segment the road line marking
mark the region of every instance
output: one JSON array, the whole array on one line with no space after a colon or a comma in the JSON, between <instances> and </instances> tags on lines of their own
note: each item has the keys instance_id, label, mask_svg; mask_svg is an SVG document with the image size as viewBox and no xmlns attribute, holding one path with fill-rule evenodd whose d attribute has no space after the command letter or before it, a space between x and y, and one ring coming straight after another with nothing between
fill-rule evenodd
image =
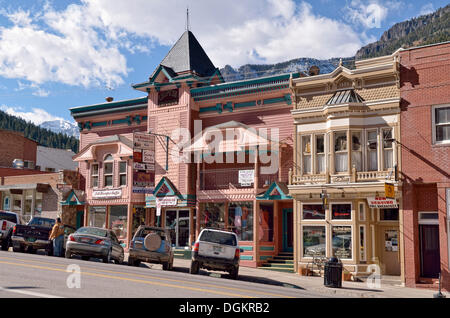
<instances>
[{"instance_id":1,"label":"road line marking","mask_svg":"<svg viewBox=\"0 0 450 318\"><path fill-rule=\"evenodd\" d=\"M122 280L159 286L176 288L209 293L229 296L233 297L256 298L252 296L243 295L239 294L235 294L224 292L207 289L198 288L168 284L162 283L143 280L114 276L94 273L86 272L81 271L81 274L98 277ZM35 265L16 263L10 262L0 261L0 263L5 264L22 266L23 267L27 267L40 269L44 269L53 271L66 272L66 270L48 267Z\"/></svg>"},{"instance_id":2,"label":"road line marking","mask_svg":"<svg viewBox=\"0 0 450 318\"><path fill-rule=\"evenodd\" d=\"M8 292L21 294L38 297L45 298L62 298L64 297L47 294L36 292L24 290L12 289L8 288L0 287L0 291L4 291Z\"/></svg>"},{"instance_id":3,"label":"road line marking","mask_svg":"<svg viewBox=\"0 0 450 318\"><path fill-rule=\"evenodd\" d=\"M272 293L246 289L223 286L211 284L207 284L198 282L179 280L167 278L162 278L150 275L144 275L133 273L129 273L113 271L100 269L97 269L91 266L82 266L95 271L116 274L132 276L151 279L163 280L178 283L186 283L205 287L226 289L227 290L243 292L242 291L250 292L267 296L286 298L294 298L296 297L284 295ZM65 267L68 265L63 264L53 263L40 261L28 260L24 260L17 258L0 257L0 259L10 259L34 263L42 264L55 265Z\"/></svg>"}]
</instances>

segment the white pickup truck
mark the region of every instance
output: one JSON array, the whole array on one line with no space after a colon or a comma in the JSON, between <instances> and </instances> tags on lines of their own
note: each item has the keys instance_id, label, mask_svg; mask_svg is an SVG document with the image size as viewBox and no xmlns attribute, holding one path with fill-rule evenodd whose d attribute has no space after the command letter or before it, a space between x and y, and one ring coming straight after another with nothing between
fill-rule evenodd
<instances>
[{"instance_id":1,"label":"white pickup truck","mask_svg":"<svg viewBox=\"0 0 450 318\"><path fill-rule=\"evenodd\" d=\"M12 212L4 211L0 211L0 237L1 249L5 251L7 251L11 245L11 237L13 229L16 224L19 224L19 217L16 213Z\"/></svg>"},{"instance_id":2,"label":"white pickup truck","mask_svg":"<svg viewBox=\"0 0 450 318\"><path fill-rule=\"evenodd\" d=\"M227 271L233 279L237 279L239 270L240 250L238 243L238 238L236 234L231 232L213 229L204 229L201 232L197 240L194 245L192 256L190 272L192 274L198 274L200 268L211 270Z\"/></svg>"}]
</instances>

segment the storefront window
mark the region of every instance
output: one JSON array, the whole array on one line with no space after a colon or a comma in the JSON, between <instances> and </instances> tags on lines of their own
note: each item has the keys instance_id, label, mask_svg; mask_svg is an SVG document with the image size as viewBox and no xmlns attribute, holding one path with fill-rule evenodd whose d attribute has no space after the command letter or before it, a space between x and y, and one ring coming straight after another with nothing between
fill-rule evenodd
<instances>
[{"instance_id":1,"label":"storefront window","mask_svg":"<svg viewBox=\"0 0 450 318\"><path fill-rule=\"evenodd\" d=\"M126 205L122 206L111 206L110 208L109 219L109 228L114 231L114 232L119 239L125 239L127 236L127 210L128 210Z\"/></svg>"},{"instance_id":2,"label":"storefront window","mask_svg":"<svg viewBox=\"0 0 450 318\"><path fill-rule=\"evenodd\" d=\"M351 204L332 204L332 219L335 220L350 220L351 218Z\"/></svg>"},{"instance_id":3,"label":"storefront window","mask_svg":"<svg viewBox=\"0 0 450 318\"><path fill-rule=\"evenodd\" d=\"M135 206L133 209L133 221L132 236L133 236L140 225L145 224L145 207L141 206Z\"/></svg>"},{"instance_id":4,"label":"storefront window","mask_svg":"<svg viewBox=\"0 0 450 318\"><path fill-rule=\"evenodd\" d=\"M392 209L380 209L380 221L398 221L399 219L399 210L398 208L394 208Z\"/></svg>"},{"instance_id":5,"label":"storefront window","mask_svg":"<svg viewBox=\"0 0 450 318\"><path fill-rule=\"evenodd\" d=\"M333 256L337 257L341 259L352 259L352 230L350 226L332 226L332 250Z\"/></svg>"},{"instance_id":6,"label":"storefront window","mask_svg":"<svg viewBox=\"0 0 450 318\"><path fill-rule=\"evenodd\" d=\"M303 205L303 219L306 220L310 220L319 219L324 220L325 218L325 210L323 205L321 204L313 204L315 205L310 204L307 204Z\"/></svg>"},{"instance_id":7,"label":"storefront window","mask_svg":"<svg viewBox=\"0 0 450 318\"><path fill-rule=\"evenodd\" d=\"M211 227L221 229L225 229L225 203L200 203L201 215L200 224L202 229L207 227Z\"/></svg>"},{"instance_id":8,"label":"storefront window","mask_svg":"<svg viewBox=\"0 0 450 318\"><path fill-rule=\"evenodd\" d=\"M326 257L326 233L325 226L303 226L303 257L322 256Z\"/></svg>"},{"instance_id":9,"label":"storefront window","mask_svg":"<svg viewBox=\"0 0 450 318\"><path fill-rule=\"evenodd\" d=\"M365 243L365 226L360 226L360 261L366 261Z\"/></svg>"},{"instance_id":10,"label":"storefront window","mask_svg":"<svg viewBox=\"0 0 450 318\"><path fill-rule=\"evenodd\" d=\"M229 229L236 233L240 241L253 241L253 202L234 202L230 203L228 211L228 225Z\"/></svg>"},{"instance_id":11,"label":"storefront window","mask_svg":"<svg viewBox=\"0 0 450 318\"><path fill-rule=\"evenodd\" d=\"M260 205L259 222L259 240L265 242L273 242L273 203L261 203Z\"/></svg>"},{"instance_id":12,"label":"storefront window","mask_svg":"<svg viewBox=\"0 0 450 318\"><path fill-rule=\"evenodd\" d=\"M106 206L93 206L89 207L89 226L94 227L106 228Z\"/></svg>"}]
</instances>

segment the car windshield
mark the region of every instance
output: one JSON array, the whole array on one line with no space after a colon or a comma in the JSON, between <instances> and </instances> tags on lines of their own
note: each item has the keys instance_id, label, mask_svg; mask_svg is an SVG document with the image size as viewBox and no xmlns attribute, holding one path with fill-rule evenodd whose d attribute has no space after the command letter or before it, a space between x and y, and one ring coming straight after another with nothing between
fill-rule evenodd
<instances>
[{"instance_id":1,"label":"car windshield","mask_svg":"<svg viewBox=\"0 0 450 318\"><path fill-rule=\"evenodd\" d=\"M15 223L17 222L16 215L14 214L2 212L0 212L0 220L5 220L10 222Z\"/></svg>"},{"instance_id":2,"label":"car windshield","mask_svg":"<svg viewBox=\"0 0 450 318\"><path fill-rule=\"evenodd\" d=\"M35 217L33 218L32 218L28 224L28 225L32 225L46 227L52 228L55 224L55 220L53 219L45 218Z\"/></svg>"},{"instance_id":3,"label":"car windshield","mask_svg":"<svg viewBox=\"0 0 450 318\"><path fill-rule=\"evenodd\" d=\"M74 232L77 234L85 234L98 236L103 237L107 237L107 231L103 229L87 227L83 227Z\"/></svg>"},{"instance_id":4,"label":"car windshield","mask_svg":"<svg viewBox=\"0 0 450 318\"><path fill-rule=\"evenodd\" d=\"M237 245L236 237L233 234L229 233L220 232L214 231L203 231L203 232L199 240L201 241L215 243L226 245L235 246Z\"/></svg>"},{"instance_id":5,"label":"car windshield","mask_svg":"<svg viewBox=\"0 0 450 318\"><path fill-rule=\"evenodd\" d=\"M136 233L135 237L143 237L147 236L147 235L152 233L156 233L163 239L165 239L165 232L162 230L147 228L142 228Z\"/></svg>"}]
</instances>

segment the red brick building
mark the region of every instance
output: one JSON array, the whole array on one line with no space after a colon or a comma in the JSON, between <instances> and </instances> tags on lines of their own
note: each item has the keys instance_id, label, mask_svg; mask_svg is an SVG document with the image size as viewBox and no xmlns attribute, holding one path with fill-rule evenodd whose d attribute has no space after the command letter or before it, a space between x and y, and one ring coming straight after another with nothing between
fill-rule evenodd
<instances>
[{"instance_id":1,"label":"red brick building","mask_svg":"<svg viewBox=\"0 0 450 318\"><path fill-rule=\"evenodd\" d=\"M15 159L20 159L24 161L24 167L34 169L36 162L37 142L27 138L21 133L7 130L0 130L0 167L12 167L12 164Z\"/></svg>"},{"instance_id":2,"label":"red brick building","mask_svg":"<svg viewBox=\"0 0 450 318\"><path fill-rule=\"evenodd\" d=\"M440 272L442 276L443 288L450 290L449 258L450 171L450 42L420 47L400 51L401 75L401 146L403 186L403 205L404 221L403 231L405 246L405 282L407 286L418 287L435 287Z\"/></svg>"}]
</instances>

